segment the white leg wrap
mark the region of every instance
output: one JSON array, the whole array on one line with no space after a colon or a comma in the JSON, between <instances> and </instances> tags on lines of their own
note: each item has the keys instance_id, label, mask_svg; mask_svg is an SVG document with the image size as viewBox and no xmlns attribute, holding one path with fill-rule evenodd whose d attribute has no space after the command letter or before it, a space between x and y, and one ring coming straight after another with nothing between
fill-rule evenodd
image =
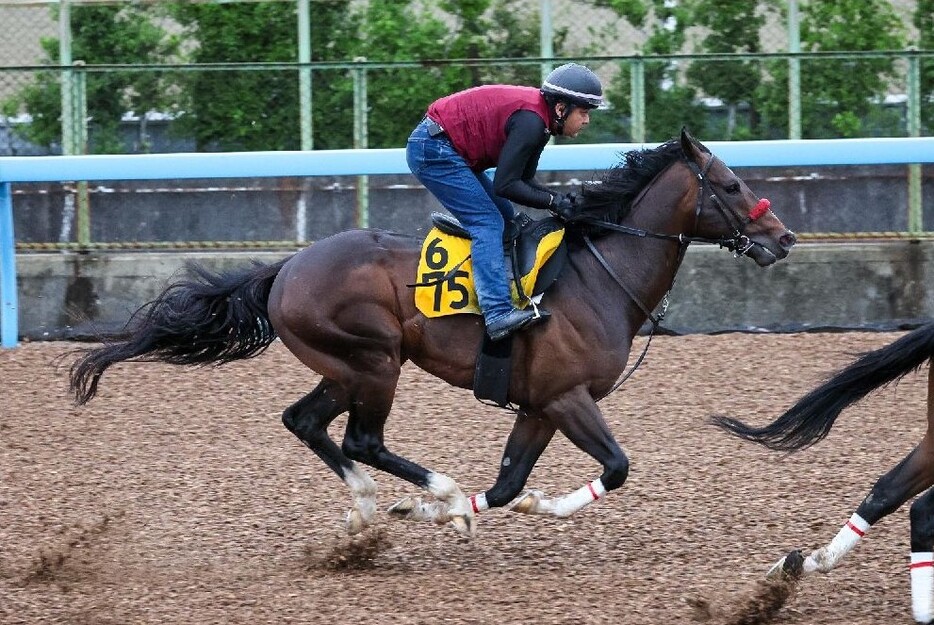
<instances>
[{"instance_id":1,"label":"white leg wrap","mask_svg":"<svg viewBox=\"0 0 934 625\"><path fill-rule=\"evenodd\" d=\"M602 480L597 479L567 495L560 497L555 500L555 506L554 514L559 517L566 517L582 509L591 503L599 499L607 493L602 484Z\"/></svg>"},{"instance_id":2,"label":"white leg wrap","mask_svg":"<svg viewBox=\"0 0 934 625\"><path fill-rule=\"evenodd\" d=\"M475 514L488 510L490 508L486 498L485 493L480 493L470 497L469 500L472 509Z\"/></svg>"},{"instance_id":3,"label":"white leg wrap","mask_svg":"<svg viewBox=\"0 0 934 625\"><path fill-rule=\"evenodd\" d=\"M365 471L355 462L353 465L353 470L344 477L344 482L350 489L350 493L357 503L363 503L372 502L372 506L374 511L376 510L376 483L370 475Z\"/></svg>"},{"instance_id":4,"label":"white leg wrap","mask_svg":"<svg viewBox=\"0 0 934 625\"><path fill-rule=\"evenodd\" d=\"M842 558L853 549L870 527L869 523L864 520L858 514L854 513L849 520L828 545L817 550L805 558L802 571L806 574L817 571L826 573L833 569Z\"/></svg>"},{"instance_id":5,"label":"white leg wrap","mask_svg":"<svg viewBox=\"0 0 934 625\"><path fill-rule=\"evenodd\" d=\"M913 618L920 623L930 623L934 618L934 552L912 552L911 557L910 571L912 606Z\"/></svg>"},{"instance_id":6,"label":"white leg wrap","mask_svg":"<svg viewBox=\"0 0 934 625\"><path fill-rule=\"evenodd\" d=\"M599 478L591 482L567 495L551 499L543 498L540 493L536 492L525 493L511 509L517 511L531 514L550 515L560 517L567 517L604 496L607 492Z\"/></svg>"}]
</instances>

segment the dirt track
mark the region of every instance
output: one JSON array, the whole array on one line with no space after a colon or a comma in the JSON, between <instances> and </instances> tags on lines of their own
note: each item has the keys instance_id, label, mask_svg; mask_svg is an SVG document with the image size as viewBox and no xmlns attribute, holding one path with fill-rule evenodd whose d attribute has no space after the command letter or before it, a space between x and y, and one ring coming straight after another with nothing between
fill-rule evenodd
<instances>
[{"instance_id":1,"label":"dirt track","mask_svg":"<svg viewBox=\"0 0 934 625\"><path fill-rule=\"evenodd\" d=\"M772 619L755 619L747 606L772 562L792 547L814 548L832 538L876 480L916 444L923 434L926 369L844 413L828 440L790 458L732 439L704 423L710 413L729 413L760 424L774 417L853 354L889 343L901 333L824 334L657 337L644 365L618 393L600 403L609 423L633 462L626 487L569 519L552 520L495 510L481 515L477 540L463 543L446 527L397 521L380 512L378 528L351 542L342 531L349 497L342 483L280 424L281 410L309 390L317 379L278 344L258 359L215 369L188 370L153 364L120 365L104 377L99 397L82 409L71 406L64 370L52 361L75 344L33 343L0 353L0 623L62 623L88 625L171 623L446 623L620 623L763 622L797 624L910 623L907 506L879 524L840 568L829 575L809 579ZM470 395L407 367L386 433L392 449L456 479L467 493L483 490L494 481L511 414L479 405ZM593 461L557 436L533 473L529 485L554 495L573 490L601 473ZM372 472L380 486L381 509L417 489L389 476ZM331 429L340 437L343 417Z\"/></svg>"}]
</instances>

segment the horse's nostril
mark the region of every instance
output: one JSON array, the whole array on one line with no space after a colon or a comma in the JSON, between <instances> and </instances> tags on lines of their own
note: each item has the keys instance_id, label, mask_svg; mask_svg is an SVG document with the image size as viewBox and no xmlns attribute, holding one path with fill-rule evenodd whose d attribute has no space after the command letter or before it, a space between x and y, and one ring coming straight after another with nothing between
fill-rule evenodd
<instances>
[{"instance_id":1,"label":"horse's nostril","mask_svg":"<svg viewBox=\"0 0 934 625\"><path fill-rule=\"evenodd\" d=\"M794 233L790 231L784 235L780 239L780 245L786 250L791 248L795 245L797 241L797 237Z\"/></svg>"}]
</instances>

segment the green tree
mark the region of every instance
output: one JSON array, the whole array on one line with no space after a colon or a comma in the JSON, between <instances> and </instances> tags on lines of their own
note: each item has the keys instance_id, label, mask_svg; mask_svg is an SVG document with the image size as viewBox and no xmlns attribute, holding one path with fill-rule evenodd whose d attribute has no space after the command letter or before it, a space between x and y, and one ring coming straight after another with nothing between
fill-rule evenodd
<instances>
[{"instance_id":1,"label":"green tree","mask_svg":"<svg viewBox=\"0 0 934 625\"><path fill-rule=\"evenodd\" d=\"M700 92L721 100L727 108L727 117L725 125L716 135L726 140L737 138L745 139L759 135L759 115L754 96L761 81L762 71L759 61L694 61L687 70L688 82ZM769 13L775 10L775 0L735 0L729 4L718 0L697 0L692 10L692 24L707 29L707 34L702 40L698 52L711 53L761 53L760 30L765 23ZM745 103L749 110L748 123L737 120L737 107Z\"/></svg>"},{"instance_id":2,"label":"green tree","mask_svg":"<svg viewBox=\"0 0 934 625\"><path fill-rule=\"evenodd\" d=\"M503 0L440 1L437 8L447 13L445 20L415 9L416 4L407 0L370 2L360 18L361 31L352 48L353 56L364 56L370 61L428 61L440 59L470 59L519 58L537 55L539 33L537 15L520 16ZM539 84L539 65L494 65L478 63L426 64L414 69L375 70L368 74L368 96L370 118L380 123L369 125L369 143L371 147L401 147L431 101L447 94L474 86L492 83ZM564 31L559 31L556 45L560 50Z\"/></svg>"},{"instance_id":3,"label":"green tree","mask_svg":"<svg viewBox=\"0 0 934 625\"><path fill-rule=\"evenodd\" d=\"M805 138L828 138L865 136L874 133L897 134L899 121L895 113L886 114L876 103L883 100L889 84L897 75L894 60L881 58L823 59L801 61L801 87L802 133ZM904 47L903 25L889 2L882 0L814 0L800 4L801 49L806 52L895 50ZM783 127L788 116L788 63L783 61L770 63L771 81L764 83L757 100L763 104L761 109L773 127Z\"/></svg>"},{"instance_id":4,"label":"green tree","mask_svg":"<svg viewBox=\"0 0 934 625\"><path fill-rule=\"evenodd\" d=\"M431 63L438 59L515 57L538 52L538 20L535 14L522 18L509 9L507 0L471 0L463 2L441 2L429 13L410 0L392 0L354 4L341 0L316 0L312 5L312 61L348 64L358 58L372 63L403 61L423 63L415 68L367 69L368 139L369 147L400 147L431 101L453 91L488 82L517 82L538 84L538 65L521 66ZM192 73L181 85L184 98L178 131L196 138L199 149L247 150L270 149L299 149L298 92L296 71L225 71ZM179 4L172 13L194 45L191 60L200 63L291 61L297 58L296 18L293 3L199 4ZM313 71L313 116L315 148L347 148L353 145L353 70L346 67Z\"/></svg>"},{"instance_id":5,"label":"green tree","mask_svg":"<svg viewBox=\"0 0 934 625\"><path fill-rule=\"evenodd\" d=\"M646 36L645 42L639 53L643 56L645 85L646 142L664 141L676 136L682 126L688 126L697 136L702 136L705 122L703 109L697 102L694 87L679 82L680 66L678 62L651 58L658 55L671 55L681 52L685 44L685 30L690 24L692 5L690 0L675 1L667 0L600 0L597 5L612 8ZM631 87L632 65L625 61L620 67L619 75L607 89L607 98L616 108L616 115L594 115L595 130L611 134L621 141L633 140L622 103L631 103Z\"/></svg>"},{"instance_id":6,"label":"green tree","mask_svg":"<svg viewBox=\"0 0 934 625\"><path fill-rule=\"evenodd\" d=\"M300 149L298 73L295 69L245 69L225 68L189 71L181 74L179 108L183 111L175 128L176 134L193 137L199 150L295 150ZM221 3L180 3L170 6L171 17L184 28L184 36L191 50L187 59L192 63L211 64L294 62L298 57L296 4L291 2ZM316 139L316 147L346 147L352 136L352 127L346 119L342 126L334 123L336 114L352 107L352 85L342 71L313 72L314 127L326 129ZM349 41L355 34L357 23L346 2L317 0L313 5L312 34L312 61L325 62L345 57L346 49L335 49L334 42Z\"/></svg>"},{"instance_id":7,"label":"green tree","mask_svg":"<svg viewBox=\"0 0 934 625\"><path fill-rule=\"evenodd\" d=\"M934 58L929 57L921 60L921 82L922 124L926 130L922 134L934 134ZM917 47L922 50L934 50L934 0L917 0L917 7L914 15L913 22L918 31L918 42Z\"/></svg>"},{"instance_id":8,"label":"green tree","mask_svg":"<svg viewBox=\"0 0 934 625\"><path fill-rule=\"evenodd\" d=\"M124 64L133 65L162 63L177 53L178 41L158 26L158 13L154 7L134 4L121 6L73 6L71 15L73 59L84 61L87 65L102 64ZM168 91L167 78L164 74L152 71L113 70L105 72L88 72L86 83L87 112L94 137L88 151L95 153L125 152L119 126L124 114L131 111L139 114L144 125L146 111L163 109L169 103L164 94ZM25 109L32 117L32 123L24 126L22 132L25 138L39 145L52 146L61 140L61 73L57 70L38 72L35 82L4 102L3 109L7 114ZM41 42L46 64L58 65L60 61L58 38L44 38ZM53 17L58 20L58 6L52 6ZM146 150L144 128L140 149Z\"/></svg>"}]
</instances>

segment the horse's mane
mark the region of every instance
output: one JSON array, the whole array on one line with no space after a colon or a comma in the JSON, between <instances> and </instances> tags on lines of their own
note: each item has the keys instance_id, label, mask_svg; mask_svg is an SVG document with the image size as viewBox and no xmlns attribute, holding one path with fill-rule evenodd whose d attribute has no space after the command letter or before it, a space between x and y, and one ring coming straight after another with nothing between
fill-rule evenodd
<instances>
[{"instance_id":1,"label":"horse's mane","mask_svg":"<svg viewBox=\"0 0 934 625\"><path fill-rule=\"evenodd\" d=\"M634 201L645 188L656 176L678 160L684 158L680 140L672 139L654 148L633 150L622 154L620 163L605 171L601 179L584 183L580 197L578 209L581 215L617 224L628 214ZM590 227L572 223L568 224L573 231L574 226L589 228ZM709 153L706 148L699 144L699 148Z\"/></svg>"}]
</instances>

